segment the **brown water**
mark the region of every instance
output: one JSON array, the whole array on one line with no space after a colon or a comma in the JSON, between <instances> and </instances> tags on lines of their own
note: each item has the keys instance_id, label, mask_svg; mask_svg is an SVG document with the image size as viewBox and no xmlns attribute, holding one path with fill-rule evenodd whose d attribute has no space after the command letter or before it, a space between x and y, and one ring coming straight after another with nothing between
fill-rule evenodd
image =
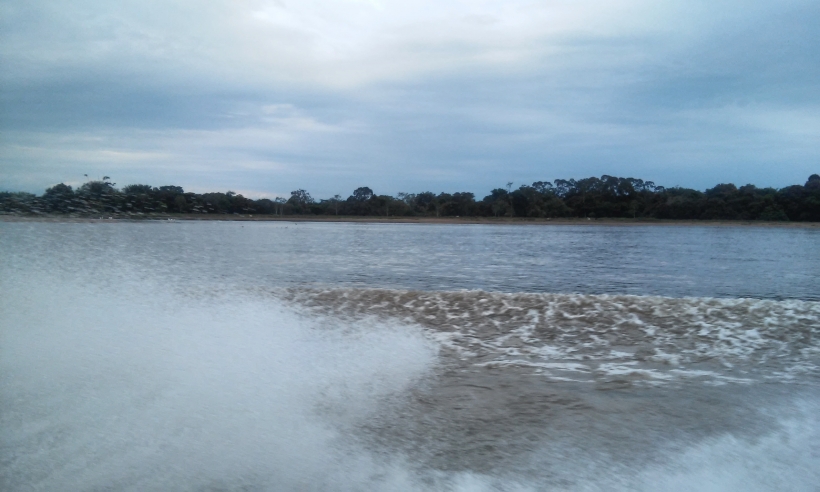
<instances>
[{"instance_id":1,"label":"brown water","mask_svg":"<svg viewBox=\"0 0 820 492\"><path fill-rule=\"evenodd\" d=\"M272 292L313 314L353 322L394 322L417 327L441 345L435 373L363 426L364 434L387 450L398 447L426 467L455 471L482 471L531 484L576 488L579 477L618 476L622 484L596 478L594 487L646 487L634 470L668 466L686 447L731 436L751 444L777 430L786 415L798 416L794 401L815 401L820 359L820 302L563 294L505 294L482 292L427 292L368 289L290 290Z\"/></svg>"},{"instance_id":2,"label":"brown water","mask_svg":"<svg viewBox=\"0 0 820 492\"><path fill-rule=\"evenodd\" d=\"M772 229L441 226L330 224L0 224L0 490L815 490L820 478L818 371L820 364L819 235L814 231Z\"/></svg>"}]
</instances>

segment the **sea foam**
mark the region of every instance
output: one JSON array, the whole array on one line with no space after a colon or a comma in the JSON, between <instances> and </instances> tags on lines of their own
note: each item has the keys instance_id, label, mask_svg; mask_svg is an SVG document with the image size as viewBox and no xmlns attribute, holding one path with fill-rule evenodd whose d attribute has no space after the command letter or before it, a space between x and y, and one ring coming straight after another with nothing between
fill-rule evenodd
<instances>
[{"instance_id":1,"label":"sea foam","mask_svg":"<svg viewBox=\"0 0 820 492\"><path fill-rule=\"evenodd\" d=\"M0 484L3 490L297 490L343 490L403 483L405 471L393 463L401 458L371 454L356 441L355 428L382 401L414 384L434 363L436 347L417 332L390 325L354 325L328 319L304 319L270 298L213 293L204 296L180 295L158 282L129 283L130 272L111 272L118 285L83 277L66 281L34 269L25 275L8 275L2 281L3 295L0 301L2 429Z\"/></svg>"}]
</instances>

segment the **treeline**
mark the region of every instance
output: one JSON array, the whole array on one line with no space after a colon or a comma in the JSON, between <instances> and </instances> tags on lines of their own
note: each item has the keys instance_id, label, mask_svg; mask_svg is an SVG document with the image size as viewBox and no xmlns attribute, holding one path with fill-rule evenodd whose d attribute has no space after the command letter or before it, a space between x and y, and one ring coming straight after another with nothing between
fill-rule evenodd
<instances>
[{"instance_id":1,"label":"treeline","mask_svg":"<svg viewBox=\"0 0 820 492\"><path fill-rule=\"evenodd\" d=\"M679 187L667 188L640 179L605 176L574 180L539 181L513 190L511 182L504 188L497 188L478 201L471 192L447 193L400 193L396 196L378 195L368 187L359 187L347 198L337 195L328 199L316 200L305 190L292 191L290 198L262 199L254 200L232 192L199 194L186 192L179 186L128 185L119 190L108 178L88 182L76 189L64 184L49 187L42 196L26 193L0 192L0 213L26 215L64 214L78 217L103 215L120 217L161 216L169 214L311 215L374 216L585 218L640 218L713 220L820 221L820 176L813 174L804 185L794 185L779 189L720 184L704 192Z\"/></svg>"}]
</instances>

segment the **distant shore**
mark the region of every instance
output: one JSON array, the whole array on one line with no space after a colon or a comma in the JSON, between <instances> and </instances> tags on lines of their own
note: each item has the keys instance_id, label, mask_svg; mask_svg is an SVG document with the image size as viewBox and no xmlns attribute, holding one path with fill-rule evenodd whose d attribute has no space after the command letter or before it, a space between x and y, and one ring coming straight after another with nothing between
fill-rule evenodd
<instances>
[{"instance_id":1,"label":"distant shore","mask_svg":"<svg viewBox=\"0 0 820 492\"><path fill-rule=\"evenodd\" d=\"M703 220L634 219L612 218L589 219L583 218L556 218L552 219L515 217L416 217L397 216L385 217L361 216L323 216L295 215L281 216L246 214L173 214L133 216L112 215L96 217L74 217L63 215L42 215L38 216L20 215L0 215L0 222L53 222L76 223L127 222L158 221L236 221L259 222L309 222L342 223L399 224L466 224L509 225L632 226L682 226L763 227L820 229L820 223L816 222Z\"/></svg>"}]
</instances>

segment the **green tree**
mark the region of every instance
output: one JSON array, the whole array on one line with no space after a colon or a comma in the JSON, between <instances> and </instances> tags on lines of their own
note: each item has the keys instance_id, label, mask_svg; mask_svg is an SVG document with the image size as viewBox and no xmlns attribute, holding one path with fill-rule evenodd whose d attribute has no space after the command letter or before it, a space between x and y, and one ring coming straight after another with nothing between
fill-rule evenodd
<instances>
[{"instance_id":1,"label":"green tree","mask_svg":"<svg viewBox=\"0 0 820 492\"><path fill-rule=\"evenodd\" d=\"M288 202L293 208L296 213L302 214L311 212L311 205L315 202L308 192L303 189L299 189L291 192L291 196Z\"/></svg>"}]
</instances>

